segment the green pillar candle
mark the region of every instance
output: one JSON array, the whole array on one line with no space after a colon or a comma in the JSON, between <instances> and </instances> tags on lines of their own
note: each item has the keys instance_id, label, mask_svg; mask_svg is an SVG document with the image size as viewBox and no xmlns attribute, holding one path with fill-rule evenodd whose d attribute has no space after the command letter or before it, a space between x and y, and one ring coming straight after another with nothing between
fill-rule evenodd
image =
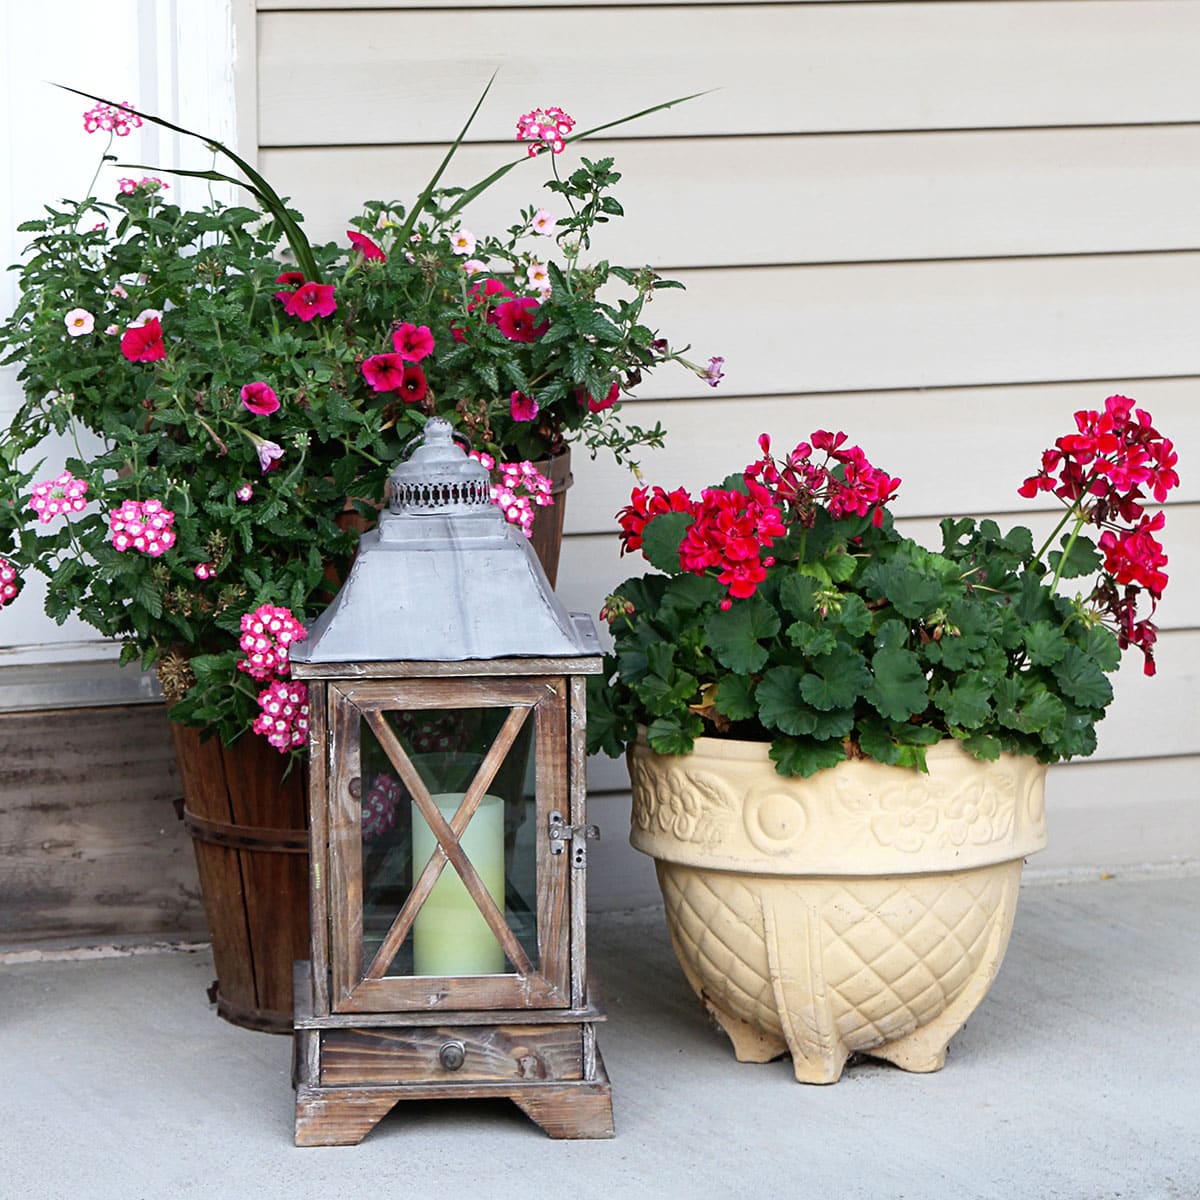
<instances>
[{"instance_id":1,"label":"green pillar candle","mask_svg":"<svg viewBox=\"0 0 1200 1200\"><path fill-rule=\"evenodd\" d=\"M500 974L506 972L506 958L502 948L453 865L447 863L431 893L416 916L413 928L414 974L421 976L454 976ZM500 797L485 795L459 842L498 907L504 912L505 882L504 849L504 802ZM434 852L437 840L415 803L412 810L413 850L413 878L417 878ZM464 793L442 793L431 796L447 823L452 819L462 801Z\"/></svg>"}]
</instances>

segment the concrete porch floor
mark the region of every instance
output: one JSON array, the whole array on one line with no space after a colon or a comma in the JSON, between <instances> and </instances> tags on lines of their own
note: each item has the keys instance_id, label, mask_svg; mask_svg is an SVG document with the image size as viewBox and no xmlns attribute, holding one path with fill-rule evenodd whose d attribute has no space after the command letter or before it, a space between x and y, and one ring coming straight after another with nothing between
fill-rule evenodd
<instances>
[{"instance_id":1,"label":"concrete porch floor","mask_svg":"<svg viewBox=\"0 0 1200 1200\"><path fill-rule=\"evenodd\" d=\"M289 1039L240 1030L216 1018L204 996L214 971L206 948L170 949L65 961L0 955L0 1196L8 1200L127 1200L411 1197L733 1198L766 1196L820 1200L1193 1200L1200 1195L1200 1096L1194 1065L1200 973L1200 874L1176 872L1067 883L1034 881L1023 887L1012 944L993 992L953 1043L943 1072L921 1077L868 1061L852 1063L834 1087L798 1086L787 1059L764 1065L737 1064L723 1035L710 1025L674 962L658 909L595 917L590 947L610 1012L600 1043L613 1083L617 1137L607 1142L553 1142L507 1101L402 1103L357 1148L294 1149Z\"/></svg>"}]
</instances>

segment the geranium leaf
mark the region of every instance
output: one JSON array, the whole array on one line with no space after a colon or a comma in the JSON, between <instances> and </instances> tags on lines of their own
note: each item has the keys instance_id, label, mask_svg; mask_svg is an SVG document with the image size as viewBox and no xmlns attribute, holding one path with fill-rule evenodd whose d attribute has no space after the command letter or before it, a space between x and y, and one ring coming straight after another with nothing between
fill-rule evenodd
<instances>
[{"instance_id":1,"label":"geranium leaf","mask_svg":"<svg viewBox=\"0 0 1200 1200\"><path fill-rule=\"evenodd\" d=\"M964 674L954 686L944 685L934 694L935 705L945 714L948 723L967 729L975 729L984 724L991 712L990 702L992 687L980 673L972 671Z\"/></svg>"},{"instance_id":2,"label":"geranium leaf","mask_svg":"<svg viewBox=\"0 0 1200 1200\"><path fill-rule=\"evenodd\" d=\"M680 574L679 545L693 518L690 514L679 512L668 512L656 516L647 523L642 534L643 541L642 554L656 568L672 575Z\"/></svg>"},{"instance_id":3,"label":"geranium leaf","mask_svg":"<svg viewBox=\"0 0 1200 1200\"><path fill-rule=\"evenodd\" d=\"M871 683L872 676L862 655L844 644L838 644L830 653L814 662L813 673L805 674L800 682L800 692L804 699L815 708L823 711L852 705Z\"/></svg>"},{"instance_id":4,"label":"geranium leaf","mask_svg":"<svg viewBox=\"0 0 1200 1200\"><path fill-rule=\"evenodd\" d=\"M787 628L788 639L807 657L815 658L829 653L837 643L833 630L824 625L815 626L803 621L796 621Z\"/></svg>"},{"instance_id":5,"label":"geranium leaf","mask_svg":"<svg viewBox=\"0 0 1200 1200\"><path fill-rule=\"evenodd\" d=\"M811 577L794 572L787 572L780 586L780 602L789 614L803 621L810 620L814 612L815 585Z\"/></svg>"},{"instance_id":6,"label":"geranium leaf","mask_svg":"<svg viewBox=\"0 0 1200 1200\"><path fill-rule=\"evenodd\" d=\"M1069 537L1064 536L1062 543L1064 551L1052 551L1047 556L1052 568L1058 572L1061 578L1068 579L1092 574L1102 565L1102 559L1091 540L1081 535L1071 544Z\"/></svg>"},{"instance_id":7,"label":"geranium leaf","mask_svg":"<svg viewBox=\"0 0 1200 1200\"><path fill-rule=\"evenodd\" d=\"M734 721L748 720L754 717L758 710L755 698L755 680L749 676L736 674L729 674L721 677L717 682L717 689L714 704L717 712Z\"/></svg>"},{"instance_id":8,"label":"geranium leaf","mask_svg":"<svg viewBox=\"0 0 1200 1200\"><path fill-rule=\"evenodd\" d=\"M910 716L923 712L928 705L927 682L916 654L906 650L886 648L877 651L870 664L875 679L865 692L867 700L883 715L893 720L905 720Z\"/></svg>"},{"instance_id":9,"label":"geranium leaf","mask_svg":"<svg viewBox=\"0 0 1200 1200\"><path fill-rule=\"evenodd\" d=\"M1086 654L1095 661L1102 671L1108 672L1116 669L1120 663L1121 651L1117 638L1110 630L1097 625L1088 630L1083 649Z\"/></svg>"},{"instance_id":10,"label":"geranium leaf","mask_svg":"<svg viewBox=\"0 0 1200 1200\"><path fill-rule=\"evenodd\" d=\"M693 748L695 738L704 732L704 724L700 716L690 713L658 717L647 728L647 739L650 745L657 753L667 755L682 755L690 753Z\"/></svg>"},{"instance_id":11,"label":"geranium leaf","mask_svg":"<svg viewBox=\"0 0 1200 1200\"><path fill-rule=\"evenodd\" d=\"M849 594L843 598L840 611L837 615L838 622L851 636L856 638L864 636L871 627L873 617L862 598L856 594Z\"/></svg>"},{"instance_id":12,"label":"geranium leaf","mask_svg":"<svg viewBox=\"0 0 1200 1200\"><path fill-rule=\"evenodd\" d=\"M841 742L825 743L800 738L782 737L774 740L769 753L778 773L785 776L798 776L807 778L826 768L835 766L845 760L845 750Z\"/></svg>"},{"instance_id":13,"label":"geranium leaf","mask_svg":"<svg viewBox=\"0 0 1200 1200\"><path fill-rule=\"evenodd\" d=\"M1050 666L1061 661L1068 648L1068 643L1059 626L1047 621L1038 621L1029 627L1025 634L1024 642L1029 661L1038 666Z\"/></svg>"},{"instance_id":14,"label":"geranium leaf","mask_svg":"<svg viewBox=\"0 0 1200 1200\"><path fill-rule=\"evenodd\" d=\"M1053 668L1054 676L1066 695L1084 707L1103 709L1110 703L1113 697L1112 686L1095 660L1078 647L1070 646L1066 651L1062 661Z\"/></svg>"},{"instance_id":15,"label":"geranium leaf","mask_svg":"<svg viewBox=\"0 0 1200 1200\"><path fill-rule=\"evenodd\" d=\"M709 616L705 623L705 631L712 653L722 665L735 672L752 673L761 669L768 660L768 649L760 643L760 639L772 637L779 631L781 621L775 610L760 597L756 596L734 601L729 610L718 610Z\"/></svg>"}]
</instances>

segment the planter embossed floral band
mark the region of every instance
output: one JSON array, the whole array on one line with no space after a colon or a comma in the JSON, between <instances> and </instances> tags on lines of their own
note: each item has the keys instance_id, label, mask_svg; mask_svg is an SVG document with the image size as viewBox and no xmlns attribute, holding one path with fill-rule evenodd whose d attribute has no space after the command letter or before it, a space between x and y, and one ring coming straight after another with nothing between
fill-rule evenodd
<instances>
[{"instance_id":1,"label":"planter embossed floral band","mask_svg":"<svg viewBox=\"0 0 1200 1200\"><path fill-rule=\"evenodd\" d=\"M762 458L695 500L682 490L638 489L619 517L625 549L640 551L662 573L626 580L604 604L616 646L589 698L590 744L615 756L627 747L634 795L632 844L655 857L673 943L688 980L729 1035L740 1060L765 1061L789 1050L799 1081L833 1082L850 1052L864 1052L919 1072L941 1067L947 1043L986 994L1008 943L1023 857L1045 845L1044 764L1095 751L1095 727L1114 695L1108 679L1127 647L1141 650L1146 674L1154 674L1154 610L1167 583L1161 514L1143 511L1178 484L1175 449L1131 399L1111 395L1101 410L1075 413L1076 431L1058 439L1019 490L1026 498L1050 491L1064 502L1062 521L1038 550L1026 527L1002 532L994 522L947 518L937 552L899 534L886 507L901 482L874 467L843 435L819 431L780 461L761 438ZM1058 593L1061 580L1091 579L1073 598Z\"/></svg>"},{"instance_id":2,"label":"planter embossed floral band","mask_svg":"<svg viewBox=\"0 0 1200 1200\"><path fill-rule=\"evenodd\" d=\"M211 139L202 140L236 169L173 172L242 186L255 203L182 210L155 169L130 165L113 198L62 201L20 228L32 234L16 310L0 328L0 358L19 367L25 399L0 441L0 608L16 601L30 570L47 577L46 611L60 623L73 613L122 646L121 660L155 668L170 708L197 849L220 859L200 868L207 893L239 891L256 854L267 851L268 912L246 898L251 942L264 934L276 966L241 970L218 960L223 1012L264 1011L263 1023L290 1029L290 961L307 945L302 788L279 778L307 741L307 689L289 676L289 652L344 578L361 530L374 521L388 471L431 415L444 416L495 468L494 499L532 538L552 579L557 550L552 536L540 542L535 515L561 511L572 443L629 462L638 445L659 445L664 431L626 423L621 402L644 375L675 361L715 386L721 361L699 366L645 323L644 308L659 289L681 286L650 269L585 261L599 227L623 212L612 192L620 177L610 158L583 159L561 176L556 165L567 144L635 118L628 117L579 133L560 109L538 109L520 117L518 155L468 189L438 186L470 120L412 204L371 199L350 222L345 244L311 245L299 217L246 161ZM477 236L463 225L464 206L509 171L532 161L551 166L546 207L530 203L500 236ZM123 139L146 120L188 134L161 118L92 96L84 130ZM279 853L292 854L288 895L280 882ZM250 980L242 1002L229 994L235 974ZM42 466L66 444L65 471ZM216 945L223 920L208 908Z\"/></svg>"}]
</instances>

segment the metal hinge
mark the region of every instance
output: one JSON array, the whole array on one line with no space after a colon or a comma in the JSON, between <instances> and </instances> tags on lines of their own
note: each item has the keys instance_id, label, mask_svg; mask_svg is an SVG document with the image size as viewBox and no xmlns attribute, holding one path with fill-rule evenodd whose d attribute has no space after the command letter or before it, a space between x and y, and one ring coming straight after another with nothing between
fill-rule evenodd
<instances>
[{"instance_id":1,"label":"metal hinge","mask_svg":"<svg viewBox=\"0 0 1200 1200\"><path fill-rule=\"evenodd\" d=\"M599 839L600 831L596 825L589 824L570 826L565 823L562 814L554 810L549 817L549 838L551 854L557 855L563 853L565 841L572 841L572 868L583 868L586 864L586 839Z\"/></svg>"}]
</instances>

